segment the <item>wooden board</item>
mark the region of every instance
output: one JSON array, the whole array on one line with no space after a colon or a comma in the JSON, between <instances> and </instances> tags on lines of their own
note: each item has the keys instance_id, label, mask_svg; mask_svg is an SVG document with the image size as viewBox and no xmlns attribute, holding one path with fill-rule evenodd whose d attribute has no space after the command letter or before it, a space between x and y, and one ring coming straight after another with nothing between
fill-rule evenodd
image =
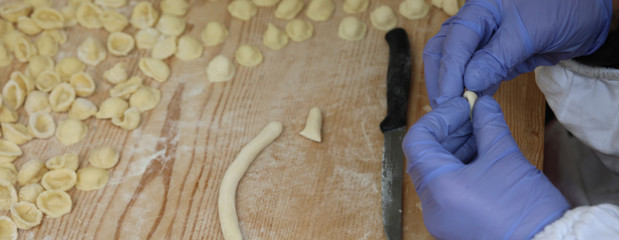
<instances>
[{"instance_id":1,"label":"wooden board","mask_svg":"<svg viewBox=\"0 0 619 240\"><path fill-rule=\"evenodd\" d=\"M229 1L220 0L216 2L192 0L186 33L197 38L207 21L218 20L229 26L230 36L224 44L208 48L200 59L185 63L173 58L167 61L173 72L169 81L160 84L149 79L146 84L162 90L162 101L155 109L142 115L142 123L138 129L128 132L114 126L107 120L88 119L89 133L83 142L66 147L54 138L32 141L23 145L24 156L15 162L18 167L28 160L44 160L61 153L74 152L79 154L82 167L87 165L87 155L90 149L103 145L110 145L121 151L121 161L111 172L110 182L103 190L87 192L70 190L74 205L72 213L57 219L45 218L40 226L20 233L20 239L222 239L217 212L217 195L223 174L241 148L270 121L276 120L284 123L284 134L257 157L238 187L236 204L242 231L248 239L384 239L380 199L380 174L383 138L378 126L386 111L385 85L388 57L388 47L384 40L385 32L369 27L367 36L360 42L348 42L337 38L338 23L344 16L340 1L336 1L336 12L328 22L314 23L315 35L308 41L290 44L279 52L267 49L260 43L268 22L283 28L286 22L273 17L273 8L260 8L255 18L247 22L232 19L224 9ZM537 163L541 160L543 100L530 75L525 79L507 84L497 94L518 142L528 158ZM409 31L414 57L414 80L409 115L411 124L424 113L423 106L427 105L422 69L421 52L425 43L448 16L434 8L429 17L415 21L400 19L400 25ZM238 67L234 79L225 83L208 83L204 68L214 56L221 54L232 57L239 44L253 44L263 50L266 62L255 68ZM404 230L406 239L427 238L413 186L408 176L405 180ZM106 97L110 85L102 80L101 74L119 60L126 62L132 75L144 76L137 69L137 63L148 51L135 51L125 58L108 57L102 64L87 69L97 80L98 90L91 100L99 105ZM303 127L309 108L319 106L325 116L322 143L314 143L297 134ZM89 35L104 41L108 33L75 27L68 30L69 40L58 57L76 56L76 47ZM5 82L10 72L25 69L25 64L16 64L0 69L1 83ZM370 10L384 3L396 9L397 1L371 1ZM369 12L356 15L369 25ZM55 114L56 121L66 119L66 114ZM121 11L128 17L131 7L124 7ZM126 32L135 33L130 27Z\"/></svg>"}]
</instances>

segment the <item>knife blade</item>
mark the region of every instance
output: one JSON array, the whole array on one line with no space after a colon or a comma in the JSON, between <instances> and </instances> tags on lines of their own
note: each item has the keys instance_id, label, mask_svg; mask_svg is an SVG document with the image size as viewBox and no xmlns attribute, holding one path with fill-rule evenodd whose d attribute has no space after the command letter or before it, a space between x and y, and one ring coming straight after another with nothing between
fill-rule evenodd
<instances>
[{"instance_id":1,"label":"knife blade","mask_svg":"<svg viewBox=\"0 0 619 240\"><path fill-rule=\"evenodd\" d=\"M408 97L410 88L411 72L412 63L408 36L405 30L401 28L397 28L390 31L386 34L385 38L389 46L389 61L387 77L387 115L384 120L380 123L380 128L384 135L384 142L382 166L382 195L383 225L388 240L398 240L402 239L402 192L403 162L402 141L406 131L407 117Z\"/></svg>"}]
</instances>

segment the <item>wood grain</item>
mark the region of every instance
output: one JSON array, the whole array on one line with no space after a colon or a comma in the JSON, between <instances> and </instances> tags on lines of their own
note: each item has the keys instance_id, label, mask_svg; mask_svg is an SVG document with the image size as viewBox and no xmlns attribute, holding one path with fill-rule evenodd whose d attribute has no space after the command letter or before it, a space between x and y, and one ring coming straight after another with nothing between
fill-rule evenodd
<instances>
[{"instance_id":1,"label":"wood grain","mask_svg":"<svg viewBox=\"0 0 619 240\"><path fill-rule=\"evenodd\" d=\"M155 109L142 115L142 122L138 130L126 131L114 126L107 120L88 119L89 133L83 142L66 147L54 138L32 141L23 145L24 156L15 162L18 167L28 160L45 160L60 153L73 152L80 154L81 167L87 166L86 156L91 148L107 144L121 151L121 161L111 172L110 182L103 190L87 192L70 190L75 207L70 214L58 219L45 218L40 226L19 233L21 239L222 239L217 212L217 194L224 172L241 148L272 120L282 121L285 132L259 155L239 184L236 203L242 231L247 239L383 239L380 193L380 176L383 138L378 126L386 111L385 86L389 48L384 40L385 32L369 27L367 36L360 42L348 42L337 38L338 23L345 15L341 9L341 1L336 1L336 12L329 21L316 23L314 37L302 43L292 42L282 50L272 51L261 45L261 38L269 22L283 29L286 22L275 18L272 13L274 8L260 8L253 20L246 22L231 18L224 9L229 1L221 0L216 2L191 0L186 34L197 37L208 21L217 20L230 27L230 36L224 44L206 48L203 57L191 62L183 62L173 58L167 61L173 70L169 81L160 84L149 79L146 84L162 90L162 101ZM518 142L527 157L541 167L542 143L543 100L530 75L505 85L496 95ZM414 21L400 19L400 25L409 31L414 61L413 89L409 113L411 124L424 113L423 106L428 105L423 80L421 52L425 43L448 16L434 8L429 17ZM231 58L239 44L256 44L263 52L266 62L254 68L238 67L234 79L229 82L213 84L207 81L205 71L208 61L220 53ZM410 179L406 176L404 194L404 231L406 239L422 239L430 237L423 225L421 212L415 205L419 202ZM148 51L135 51L125 58L108 57L102 64L87 69L98 84L97 94L89 98L98 105L107 97L110 85L101 79L103 72L119 61L126 62L131 74L145 77L137 69L137 63ZM320 107L324 115L323 143L314 143L300 136L307 113L314 106ZM56 59L76 55L76 47L89 35L104 41L108 34L102 30L90 30L75 26L67 30L69 39ZM0 84L4 84L10 72L25 69L25 64L16 63L0 70ZM384 3L396 9L398 1L371 1L370 10ZM356 15L369 25L369 12ZM136 0L121 10L127 17ZM54 114L56 121L66 119L66 114ZM21 109L21 122L28 120ZM64 1L54 2L59 7ZM126 32L135 33L130 27Z\"/></svg>"}]
</instances>

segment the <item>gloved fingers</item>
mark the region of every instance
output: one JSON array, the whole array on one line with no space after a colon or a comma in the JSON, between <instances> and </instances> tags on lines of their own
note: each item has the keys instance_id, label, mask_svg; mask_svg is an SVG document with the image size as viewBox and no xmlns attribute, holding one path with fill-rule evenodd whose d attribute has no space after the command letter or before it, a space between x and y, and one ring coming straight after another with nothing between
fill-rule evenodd
<instances>
[{"instance_id":1,"label":"gloved fingers","mask_svg":"<svg viewBox=\"0 0 619 240\"><path fill-rule=\"evenodd\" d=\"M462 163L467 164L471 162L475 157L477 154L477 147L475 138L472 134L462 145L453 152L451 153L453 154L455 158L459 159Z\"/></svg>"},{"instance_id":2,"label":"gloved fingers","mask_svg":"<svg viewBox=\"0 0 619 240\"><path fill-rule=\"evenodd\" d=\"M467 121L464 125L457 129L447 137L441 143L444 148L451 153L458 159L464 162L466 162L472 158L475 154L477 150L473 136L473 131L472 122Z\"/></svg>"},{"instance_id":3,"label":"gloved fingers","mask_svg":"<svg viewBox=\"0 0 619 240\"><path fill-rule=\"evenodd\" d=\"M438 80L439 76L439 70L440 64L442 57L442 49L444 40L446 36L445 33L447 30L447 28L442 26L438 33L427 42L424 48L423 54L424 68L424 72L427 92L430 104L434 109L438 106L434 100L436 98L439 96L439 84Z\"/></svg>"}]
</instances>

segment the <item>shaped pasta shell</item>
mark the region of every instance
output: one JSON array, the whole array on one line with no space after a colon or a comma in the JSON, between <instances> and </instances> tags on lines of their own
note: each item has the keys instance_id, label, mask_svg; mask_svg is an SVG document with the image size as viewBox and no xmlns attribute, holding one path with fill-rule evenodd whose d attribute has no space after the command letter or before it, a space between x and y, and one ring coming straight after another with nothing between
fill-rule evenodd
<instances>
[{"instance_id":1,"label":"shaped pasta shell","mask_svg":"<svg viewBox=\"0 0 619 240\"><path fill-rule=\"evenodd\" d=\"M2 95L4 99L4 103L5 103L9 106L14 109L17 109L21 107L25 100L27 93L27 89L25 89L25 86L19 84L14 80L8 80L4 86L2 91Z\"/></svg>"},{"instance_id":2,"label":"shaped pasta shell","mask_svg":"<svg viewBox=\"0 0 619 240\"><path fill-rule=\"evenodd\" d=\"M21 86L23 85L26 89L28 94L29 93L32 92L35 88L35 81L30 77L18 71L14 71L16 72L12 72L9 78L15 81Z\"/></svg>"},{"instance_id":3,"label":"shaped pasta shell","mask_svg":"<svg viewBox=\"0 0 619 240\"><path fill-rule=\"evenodd\" d=\"M64 216L72 210L72 202L71 198L67 193L63 191L53 190L48 190L43 192L37 197L36 204L39 209L46 214L48 218L56 218Z\"/></svg>"},{"instance_id":4,"label":"shaped pasta shell","mask_svg":"<svg viewBox=\"0 0 619 240\"><path fill-rule=\"evenodd\" d=\"M16 240L18 238L18 234L16 224L9 217L5 216L0 216L0 239L12 240Z\"/></svg>"},{"instance_id":5,"label":"shaped pasta shell","mask_svg":"<svg viewBox=\"0 0 619 240\"><path fill-rule=\"evenodd\" d=\"M49 169L69 169L73 171L76 171L78 167L79 163L78 155L74 153L69 153L67 154L66 154L55 156L46 161L45 166Z\"/></svg>"},{"instance_id":6,"label":"shaped pasta shell","mask_svg":"<svg viewBox=\"0 0 619 240\"><path fill-rule=\"evenodd\" d=\"M58 140L65 145L71 145L76 143L82 140L87 134L88 128L84 123L78 120L72 119L67 119L60 122L58 125L55 135Z\"/></svg>"},{"instance_id":7,"label":"shaped pasta shell","mask_svg":"<svg viewBox=\"0 0 619 240\"><path fill-rule=\"evenodd\" d=\"M77 7L70 5L68 5L61 8L60 11L62 14L65 20L64 24L66 28L67 27L71 27L77 25L78 23L76 19L76 17Z\"/></svg>"},{"instance_id":8,"label":"shaped pasta shell","mask_svg":"<svg viewBox=\"0 0 619 240\"><path fill-rule=\"evenodd\" d=\"M6 48L2 42L0 42L0 67L5 67L11 64L13 59L13 56L10 51Z\"/></svg>"},{"instance_id":9,"label":"shaped pasta shell","mask_svg":"<svg viewBox=\"0 0 619 240\"><path fill-rule=\"evenodd\" d=\"M257 12L257 8L255 4L251 1L247 0L235 0L228 4L227 10L230 14L231 15L236 18L242 20L247 21L251 19Z\"/></svg>"},{"instance_id":10,"label":"shaped pasta shell","mask_svg":"<svg viewBox=\"0 0 619 240\"><path fill-rule=\"evenodd\" d=\"M186 0L162 0L160 4L160 8L164 14L167 14L177 16L182 16L186 14L189 7L189 5Z\"/></svg>"},{"instance_id":11,"label":"shaped pasta shell","mask_svg":"<svg viewBox=\"0 0 619 240\"><path fill-rule=\"evenodd\" d=\"M18 145L10 141L4 139L0 139L0 163L10 163L23 154L22 150L20 149Z\"/></svg>"},{"instance_id":12,"label":"shaped pasta shell","mask_svg":"<svg viewBox=\"0 0 619 240\"><path fill-rule=\"evenodd\" d=\"M9 182L13 185L16 183L17 179L17 172L13 164L11 163L5 163L7 164L0 165L0 178Z\"/></svg>"},{"instance_id":13,"label":"shaped pasta shell","mask_svg":"<svg viewBox=\"0 0 619 240\"><path fill-rule=\"evenodd\" d=\"M88 2L83 2L77 9L75 13L75 17L77 22L83 27L91 29L97 29L102 27L102 23L99 19L99 17L102 12L100 8L92 3Z\"/></svg>"},{"instance_id":14,"label":"shaped pasta shell","mask_svg":"<svg viewBox=\"0 0 619 240\"><path fill-rule=\"evenodd\" d=\"M40 224L43 216L42 212L33 204L29 202L20 202L13 204L10 208L11 217L19 229L26 230L31 228Z\"/></svg>"},{"instance_id":15,"label":"shaped pasta shell","mask_svg":"<svg viewBox=\"0 0 619 240\"><path fill-rule=\"evenodd\" d=\"M32 137L28 131L27 127L23 124L17 123L14 124L10 123L2 123L1 126L3 134L4 134L4 138L19 145L23 144L31 140L33 138Z\"/></svg>"},{"instance_id":16,"label":"shaped pasta shell","mask_svg":"<svg viewBox=\"0 0 619 240\"><path fill-rule=\"evenodd\" d=\"M50 57L53 56L57 54L59 50L59 47L57 43L51 36L47 35L42 35L35 41L35 45L40 56Z\"/></svg>"},{"instance_id":17,"label":"shaped pasta shell","mask_svg":"<svg viewBox=\"0 0 619 240\"><path fill-rule=\"evenodd\" d=\"M116 11L110 10L104 10L99 16L101 22L103 26L107 31L111 33L115 32L119 32L126 28L129 23L128 19L123 15L120 13Z\"/></svg>"},{"instance_id":18,"label":"shaped pasta shell","mask_svg":"<svg viewBox=\"0 0 619 240\"><path fill-rule=\"evenodd\" d=\"M108 169L114 167L118 163L120 155L113 148L108 146L100 147L94 149L90 152L88 160L92 166L103 169Z\"/></svg>"},{"instance_id":19,"label":"shaped pasta shell","mask_svg":"<svg viewBox=\"0 0 619 240\"><path fill-rule=\"evenodd\" d=\"M152 49L158 41L160 35L159 31L153 28L146 28L139 30L135 35L135 39L137 48L140 49Z\"/></svg>"},{"instance_id":20,"label":"shaped pasta shell","mask_svg":"<svg viewBox=\"0 0 619 240\"><path fill-rule=\"evenodd\" d=\"M94 93L95 89L96 88L95 83L91 76L89 74L82 72L80 72L75 74L71 77L69 81L71 85L74 89L75 90L75 94L80 97L86 97L90 96Z\"/></svg>"},{"instance_id":21,"label":"shaped pasta shell","mask_svg":"<svg viewBox=\"0 0 619 240\"><path fill-rule=\"evenodd\" d=\"M0 16L3 16L2 17L10 22L16 22L20 16L28 16L31 12L33 7L29 5L24 3L14 3L12 4L7 4L0 7Z\"/></svg>"},{"instance_id":22,"label":"shaped pasta shell","mask_svg":"<svg viewBox=\"0 0 619 240\"><path fill-rule=\"evenodd\" d=\"M127 80L127 76L126 67L124 62L120 62L115 64L112 68L104 72L103 77L104 79L113 84L117 84L126 80Z\"/></svg>"},{"instance_id":23,"label":"shaped pasta shell","mask_svg":"<svg viewBox=\"0 0 619 240\"><path fill-rule=\"evenodd\" d=\"M119 98L112 97L107 99L100 105L99 110L95 115L96 118L101 119L107 119L116 117L120 117L122 116L124 111L128 108L128 103L122 99L120 98Z\"/></svg>"},{"instance_id":24,"label":"shaped pasta shell","mask_svg":"<svg viewBox=\"0 0 619 240\"><path fill-rule=\"evenodd\" d=\"M0 210L9 210L10 206L15 203L17 202L17 193L15 189L11 183L5 180L1 179L0 180Z\"/></svg>"},{"instance_id":25,"label":"shaped pasta shell","mask_svg":"<svg viewBox=\"0 0 619 240\"><path fill-rule=\"evenodd\" d=\"M95 3L104 7L113 8L118 8L122 7L126 5L127 0L95 0Z\"/></svg>"},{"instance_id":26,"label":"shaped pasta shell","mask_svg":"<svg viewBox=\"0 0 619 240\"><path fill-rule=\"evenodd\" d=\"M151 27L158 21L159 15L150 2L142 1L135 5L130 20L131 25L135 28L142 29Z\"/></svg>"},{"instance_id":27,"label":"shaped pasta shell","mask_svg":"<svg viewBox=\"0 0 619 240\"><path fill-rule=\"evenodd\" d=\"M30 183L34 183L38 182L47 171L42 162L35 160L30 160L22 165L22 166L18 173L17 177L17 181L20 186L25 185Z\"/></svg>"},{"instance_id":28,"label":"shaped pasta shell","mask_svg":"<svg viewBox=\"0 0 619 240\"><path fill-rule=\"evenodd\" d=\"M2 105L4 106L0 107L0 122L5 123L13 123L18 121L19 117L19 116L16 110L11 107L7 105L2 103Z\"/></svg>"},{"instance_id":29,"label":"shaped pasta shell","mask_svg":"<svg viewBox=\"0 0 619 240\"><path fill-rule=\"evenodd\" d=\"M226 26L219 22L213 21L207 23L201 34L201 38L205 46L213 46L217 45L221 43L228 37L229 33L228 28L227 30Z\"/></svg>"},{"instance_id":30,"label":"shaped pasta shell","mask_svg":"<svg viewBox=\"0 0 619 240\"><path fill-rule=\"evenodd\" d=\"M179 59L185 61L189 61L194 60L198 58L202 55L203 51L203 45L197 39L186 35L181 37L178 41L178 46L175 55Z\"/></svg>"},{"instance_id":31,"label":"shaped pasta shell","mask_svg":"<svg viewBox=\"0 0 619 240\"><path fill-rule=\"evenodd\" d=\"M86 66L85 64L78 59L73 57L66 57L68 58L64 58L58 62L55 68L55 70L63 81L69 81L70 77L79 72L83 72L85 70Z\"/></svg>"},{"instance_id":32,"label":"shaped pasta shell","mask_svg":"<svg viewBox=\"0 0 619 240\"><path fill-rule=\"evenodd\" d=\"M106 185L108 181L110 176L109 172L103 169L92 167L87 167L81 169L77 171L77 180L76 189L83 191L88 191L102 189Z\"/></svg>"},{"instance_id":33,"label":"shaped pasta shell","mask_svg":"<svg viewBox=\"0 0 619 240\"><path fill-rule=\"evenodd\" d=\"M45 92L49 92L53 90L54 88L62 82L62 80L60 76L57 72L49 70L45 70L47 71L44 71L36 78L35 83L35 88L40 91Z\"/></svg>"},{"instance_id":34,"label":"shaped pasta shell","mask_svg":"<svg viewBox=\"0 0 619 240\"><path fill-rule=\"evenodd\" d=\"M39 91L33 91L33 92L29 94L25 102L24 107L24 108L29 115L32 115L37 112L45 112L47 113L51 111L51 108L49 102L49 96L47 93Z\"/></svg>"},{"instance_id":35,"label":"shaped pasta shell","mask_svg":"<svg viewBox=\"0 0 619 240\"><path fill-rule=\"evenodd\" d=\"M48 138L54 135L56 127L53 117L49 113L45 112L34 112L29 118L28 130L32 136L43 139Z\"/></svg>"},{"instance_id":36,"label":"shaped pasta shell","mask_svg":"<svg viewBox=\"0 0 619 240\"><path fill-rule=\"evenodd\" d=\"M68 110L75 99L76 95L74 88L70 84L66 83L61 83L55 87L51 92L49 96L49 101L51 108L54 112L64 112Z\"/></svg>"},{"instance_id":37,"label":"shaped pasta shell","mask_svg":"<svg viewBox=\"0 0 619 240\"><path fill-rule=\"evenodd\" d=\"M118 126L126 130L131 130L135 129L139 125L141 116L140 117L140 112L137 108L133 108L131 107L124 111L122 116L120 117L114 117L110 120L114 125Z\"/></svg>"},{"instance_id":38,"label":"shaped pasta shell","mask_svg":"<svg viewBox=\"0 0 619 240\"><path fill-rule=\"evenodd\" d=\"M34 78L38 77L43 71L49 70L53 70L54 68L54 62L51 57L40 56L36 56L32 58L31 58L29 63L26 69L26 73L30 76ZM25 82L21 82L20 85L21 86L27 87ZM28 92L33 90L31 89L25 88L26 93L30 93Z\"/></svg>"},{"instance_id":39,"label":"shaped pasta shell","mask_svg":"<svg viewBox=\"0 0 619 240\"><path fill-rule=\"evenodd\" d=\"M97 65L106 58L106 51L104 47L100 41L92 37L88 37L78 48L77 52L78 58L84 63L88 65L95 66Z\"/></svg>"},{"instance_id":40,"label":"shaped pasta shell","mask_svg":"<svg viewBox=\"0 0 619 240\"><path fill-rule=\"evenodd\" d=\"M35 22L33 19L26 16L22 16L18 18L17 23L17 29L26 34L32 36L37 34L41 32L42 30Z\"/></svg>"},{"instance_id":41,"label":"shaped pasta shell","mask_svg":"<svg viewBox=\"0 0 619 240\"><path fill-rule=\"evenodd\" d=\"M142 87L142 78L138 77L132 77L126 81L119 83L113 87L110 91L110 96L112 97L116 97L121 98L126 100L130 98L131 95L135 92L141 87Z\"/></svg>"},{"instance_id":42,"label":"shaped pasta shell","mask_svg":"<svg viewBox=\"0 0 619 240\"><path fill-rule=\"evenodd\" d=\"M20 187L19 191L18 192L18 198L20 202L26 202L35 203L37 198L40 193L44 191L44 189L40 184L36 183L31 183L33 184L28 184L24 186Z\"/></svg>"},{"instance_id":43,"label":"shaped pasta shell","mask_svg":"<svg viewBox=\"0 0 619 240\"><path fill-rule=\"evenodd\" d=\"M73 103L70 109L68 114L70 118L78 120L84 120L90 117L95 115L97 112L97 106L89 100L87 99L81 98L77 98Z\"/></svg>"},{"instance_id":44,"label":"shaped pasta shell","mask_svg":"<svg viewBox=\"0 0 619 240\"><path fill-rule=\"evenodd\" d=\"M163 14L165 15L162 15L157 24L157 28L163 35L170 36L178 36L184 32L186 25L186 23L184 19L171 15Z\"/></svg>"},{"instance_id":45,"label":"shaped pasta shell","mask_svg":"<svg viewBox=\"0 0 619 240\"><path fill-rule=\"evenodd\" d=\"M75 171L68 169L62 168L58 169L49 171L42 177L41 181L41 185L47 190L53 190L66 191L71 189L76 184L77 178Z\"/></svg>"},{"instance_id":46,"label":"shaped pasta shell","mask_svg":"<svg viewBox=\"0 0 619 240\"><path fill-rule=\"evenodd\" d=\"M161 93L158 89L150 87L144 86L137 90L130 98L130 106L136 108L141 112L144 112L152 109L156 107L160 101L161 97Z\"/></svg>"},{"instance_id":47,"label":"shaped pasta shell","mask_svg":"<svg viewBox=\"0 0 619 240\"><path fill-rule=\"evenodd\" d=\"M153 47L151 53L152 58L161 59L166 59L170 57L175 53L177 48L176 41L176 37L172 36L170 36L158 41Z\"/></svg>"},{"instance_id":48,"label":"shaped pasta shell","mask_svg":"<svg viewBox=\"0 0 619 240\"><path fill-rule=\"evenodd\" d=\"M115 32L110 34L107 40L107 46L108 50L112 55L119 56L125 56L129 54L133 49L135 44L132 36L128 34L120 32Z\"/></svg>"},{"instance_id":49,"label":"shaped pasta shell","mask_svg":"<svg viewBox=\"0 0 619 240\"><path fill-rule=\"evenodd\" d=\"M49 30L44 30L42 34L40 35L45 36L49 36L53 38L58 44L64 44L67 40L67 36L65 31L61 29L51 29Z\"/></svg>"},{"instance_id":50,"label":"shaped pasta shell","mask_svg":"<svg viewBox=\"0 0 619 240\"><path fill-rule=\"evenodd\" d=\"M29 62L29 60L33 57L37 55L37 50L33 43L27 38L25 37L18 37L16 40L14 49L13 50L16 59L20 62L24 63Z\"/></svg>"},{"instance_id":51,"label":"shaped pasta shell","mask_svg":"<svg viewBox=\"0 0 619 240\"><path fill-rule=\"evenodd\" d=\"M152 78L159 82L163 82L167 80L170 74L170 70L167 64L160 60L152 58L142 58L139 63L139 67L142 72L147 76Z\"/></svg>"},{"instance_id":52,"label":"shaped pasta shell","mask_svg":"<svg viewBox=\"0 0 619 240\"><path fill-rule=\"evenodd\" d=\"M43 29L47 29L62 28L65 20L63 15L57 10L49 7L42 7L34 10L31 17L36 24Z\"/></svg>"},{"instance_id":53,"label":"shaped pasta shell","mask_svg":"<svg viewBox=\"0 0 619 240\"><path fill-rule=\"evenodd\" d=\"M44 7L50 7L52 4L51 0L24 0L24 3L28 4L33 7L35 8Z\"/></svg>"}]
</instances>

